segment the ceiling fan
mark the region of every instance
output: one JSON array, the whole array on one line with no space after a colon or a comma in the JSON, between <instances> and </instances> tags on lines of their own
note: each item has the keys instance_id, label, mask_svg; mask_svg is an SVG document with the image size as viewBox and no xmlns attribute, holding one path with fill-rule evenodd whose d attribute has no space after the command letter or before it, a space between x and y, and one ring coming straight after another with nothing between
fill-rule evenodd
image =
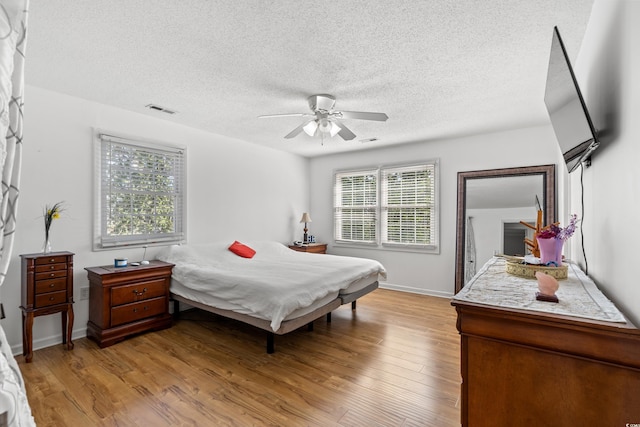
<instances>
[{"instance_id":1,"label":"ceiling fan","mask_svg":"<svg viewBox=\"0 0 640 427\"><path fill-rule=\"evenodd\" d=\"M284 114L262 115L258 118L289 117L307 117L308 119L285 136L288 139L293 138L303 131L310 136L314 136L319 134L323 138L328 135L333 136L338 135L344 140L352 140L357 136L339 120L344 119L354 119L380 121L386 121L389 117L384 113L334 110L335 101L335 97L325 94L312 95L308 99L308 103L312 113L296 113Z\"/></svg>"}]
</instances>

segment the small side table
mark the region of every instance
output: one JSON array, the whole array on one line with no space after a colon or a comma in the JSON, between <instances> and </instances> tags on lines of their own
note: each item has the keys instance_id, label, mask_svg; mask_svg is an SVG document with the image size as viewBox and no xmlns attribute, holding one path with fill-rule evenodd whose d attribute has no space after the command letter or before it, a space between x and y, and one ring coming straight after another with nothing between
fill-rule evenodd
<instances>
[{"instance_id":1,"label":"small side table","mask_svg":"<svg viewBox=\"0 0 640 427\"><path fill-rule=\"evenodd\" d=\"M122 267L104 266L86 267L90 286L90 303L89 320L87 326L87 337L93 340L102 348L112 345L132 335L153 330L169 328L172 324L172 318L169 312L170 286L173 264L153 259L146 265Z\"/></svg>"},{"instance_id":2,"label":"small side table","mask_svg":"<svg viewBox=\"0 0 640 427\"><path fill-rule=\"evenodd\" d=\"M32 330L34 317L57 313L61 313L62 321L62 343L67 345L68 350L73 349L72 334L74 318L73 307L73 252L52 252L45 254L41 253L20 255L22 259L21 264L21 305L23 325L23 354L27 363L31 362L33 358L33 339Z\"/></svg>"},{"instance_id":3,"label":"small side table","mask_svg":"<svg viewBox=\"0 0 640 427\"><path fill-rule=\"evenodd\" d=\"M322 254L326 254L327 244L321 243L307 243L309 244L304 244L300 246L294 245L289 245L290 249L300 252L304 252Z\"/></svg>"}]
</instances>

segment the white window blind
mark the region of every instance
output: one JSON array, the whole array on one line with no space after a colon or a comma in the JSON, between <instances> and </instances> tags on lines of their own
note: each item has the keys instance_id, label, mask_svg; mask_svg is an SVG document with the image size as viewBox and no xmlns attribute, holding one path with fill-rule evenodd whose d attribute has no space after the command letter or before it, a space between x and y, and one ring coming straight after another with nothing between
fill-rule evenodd
<instances>
[{"instance_id":1,"label":"white window blind","mask_svg":"<svg viewBox=\"0 0 640 427\"><path fill-rule=\"evenodd\" d=\"M334 198L334 233L336 241L375 243L377 238L377 202L378 198L377 179L377 170L340 173L335 173Z\"/></svg>"},{"instance_id":2,"label":"white window blind","mask_svg":"<svg viewBox=\"0 0 640 427\"><path fill-rule=\"evenodd\" d=\"M359 243L404 249L439 252L439 213L437 187L438 161L434 160L415 165L387 166L361 171L343 171L335 173L334 190L334 238L337 243Z\"/></svg>"},{"instance_id":3,"label":"white window blind","mask_svg":"<svg viewBox=\"0 0 640 427\"><path fill-rule=\"evenodd\" d=\"M435 165L422 165L382 169L382 231L381 236L383 244L395 244L429 246L436 245L437 231L437 216L435 176Z\"/></svg>"},{"instance_id":4,"label":"white window blind","mask_svg":"<svg viewBox=\"0 0 640 427\"><path fill-rule=\"evenodd\" d=\"M139 141L135 141L99 133L99 162L100 178L98 208L100 229L96 241L97 248L103 248L164 242L168 243L181 242L184 236L184 195L185 156L184 149L177 148Z\"/></svg>"}]
</instances>

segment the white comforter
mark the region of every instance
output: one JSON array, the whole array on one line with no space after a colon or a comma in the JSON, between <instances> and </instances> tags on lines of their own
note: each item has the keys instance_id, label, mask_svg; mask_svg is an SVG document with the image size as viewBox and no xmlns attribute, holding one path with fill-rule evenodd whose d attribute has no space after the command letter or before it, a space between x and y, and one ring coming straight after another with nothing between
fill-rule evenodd
<instances>
[{"instance_id":1,"label":"white comforter","mask_svg":"<svg viewBox=\"0 0 640 427\"><path fill-rule=\"evenodd\" d=\"M250 259L239 257L227 249L232 242L221 242L199 245L172 246L164 249L157 255L157 259L175 264L172 277L189 288L214 295L251 311L259 318L271 320L270 326L274 331L278 330L283 319L295 310L309 306L315 301L347 287L350 283L375 273L384 278L386 274L384 268L379 262L368 259L340 256L312 254L293 251L279 242L242 242L256 250L255 256Z\"/></svg>"}]
</instances>

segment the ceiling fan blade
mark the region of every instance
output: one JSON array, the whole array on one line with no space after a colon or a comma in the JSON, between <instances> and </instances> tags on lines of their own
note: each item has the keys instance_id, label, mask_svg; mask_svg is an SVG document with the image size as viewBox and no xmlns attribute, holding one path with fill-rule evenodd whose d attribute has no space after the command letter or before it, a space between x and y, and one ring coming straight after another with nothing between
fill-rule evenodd
<instances>
[{"instance_id":1,"label":"ceiling fan blade","mask_svg":"<svg viewBox=\"0 0 640 427\"><path fill-rule=\"evenodd\" d=\"M337 127L338 125L340 128L340 132L339 130L338 134L342 139L347 141L353 139L357 136L355 134L342 123L337 123Z\"/></svg>"},{"instance_id":2,"label":"ceiling fan blade","mask_svg":"<svg viewBox=\"0 0 640 427\"><path fill-rule=\"evenodd\" d=\"M287 114L282 114L262 115L257 117L260 118L266 118L285 117L307 117L314 116L316 115L305 113L289 113Z\"/></svg>"},{"instance_id":3,"label":"ceiling fan blade","mask_svg":"<svg viewBox=\"0 0 640 427\"><path fill-rule=\"evenodd\" d=\"M339 113L343 119L358 119L365 120L382 121L386 121L388 118L387 114L383 113L371 112L345 111L340 111L336 113Z\"/></svg>"},{"instance_id":4,"label":"ceiling fan blade","mask_svg":"<svg viewBox=\"0 0 640 427\"><path fill-rule=\"evenodd\" d=\"M293 138L302 132L304 127L309 123L313 121L314 121L314 118L303 123L297 127L284 137L284 138L289 139Z\"/></svg>"}]
</instances>

